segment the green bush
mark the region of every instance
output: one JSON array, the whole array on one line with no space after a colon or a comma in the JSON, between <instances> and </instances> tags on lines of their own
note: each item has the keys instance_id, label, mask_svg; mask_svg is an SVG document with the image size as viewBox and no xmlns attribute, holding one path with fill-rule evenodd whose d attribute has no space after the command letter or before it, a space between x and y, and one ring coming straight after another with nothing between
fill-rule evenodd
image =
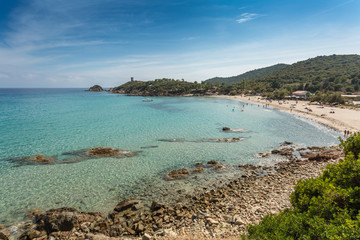
<instances>
[{"instance_id":1,"label":"green bush","mask_svg":"<svg viewBox=\"0 0 360 240\"><path fill-rule=\"evenodd\" d=\"M360 239L360 158L359 154L360 150L360 133L352 134L346 141L341 139L341 145L346 156L345 159L337 164L329 164L326 169L319 177L306 180L300 180L295 187L294 192L290 197L293 209L288 209L276 215L271 215L267 216L257 225L252 225L248 227L249 239Z\"/></svg>"},{"instance_id":2,"label":"green bush","mask_svg":"<svg viewBox=\"0 0 360 240\"><path fill-rule=\"evenodd\" d=\"M360 132L357 132L348 137L346 140L339 138L340 142L340 145L343 149L344 154L347 155L352 154L357 157L360 158L359 153L360 155Z\"/></svg>"}]
</instances>

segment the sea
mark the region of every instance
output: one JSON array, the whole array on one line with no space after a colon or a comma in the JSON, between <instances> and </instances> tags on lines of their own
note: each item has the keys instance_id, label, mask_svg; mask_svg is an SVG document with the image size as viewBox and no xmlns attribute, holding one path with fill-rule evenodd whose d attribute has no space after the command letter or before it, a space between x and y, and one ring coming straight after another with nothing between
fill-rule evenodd
<instances>
[{"instance_id":1,"label":"sea","mask_svg":"<svg viewBox=\"0 0 360 240\"><path fill-rule=\"evenodd\" d=\"M101 92L89 92L82 89L0 89L0 223L6 224L21 221L28 212L35 209L47 209L69 206L85 211L110 211L120 201L127 198L141 199L146 205L155 200L166 203L177 201L186 195L211 189L231 179L240 177L243 173L236 166L240 164L271 165L284 160L279 155L262 158L256 154L271 151L285 141L293 142L299 147L337 145L340 133L313 121L281 111L254 104L219 98L203 97L151 97L152 101L145 102L143 97ZM119 158L108 157L100 158L82 158L78 161L67 161L73 156L69 153L94 147L108 147L131 151L137 154L131 157ZM211 160L219 162L225 166L224 171L217 171L212 168L205 168L204 173L192 174L186 179L167 181L164 176L171 170L185 168L192 172L196 163L206 163ZM23 160L40 153L58 160L51 164L33 164ZM222 127L246 130L237 132L223 132ZM217 141L217 139L232 139L232 137L241 141Z\"/></svg>"}]
</instances>

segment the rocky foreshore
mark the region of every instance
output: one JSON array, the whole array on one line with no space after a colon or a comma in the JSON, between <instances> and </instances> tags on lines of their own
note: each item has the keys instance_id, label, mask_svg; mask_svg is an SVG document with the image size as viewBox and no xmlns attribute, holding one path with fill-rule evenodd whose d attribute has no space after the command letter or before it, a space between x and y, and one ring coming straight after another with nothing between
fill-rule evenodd
<instances>
[{"instance_id":1,"label":"rocky foreshore","mask_svg":"<svg viewBox=\"0 0 360 240\"><path fill-rule=\"evenodd\" d=\"M274 214L291 206L289 196L292 192L294 186L299 179L305 179L317 176L327 164L337 162L341 157L340 151L335 148L307 148L295 149L291 143L271 153L285 156L290 160L277 163L273 166L240 165L236 166L245 173L239 178L228 182L220 187L190 195L186 194L181 201L168 205L154 201L150 206L144 206L140 200L130 199L122 201L108 214L97 212L82 212L72 208L53 209L46 211L36 210L29 213L23 224L6 228L0 225L0 239L132 239L167 239L185 235L194 235L206 238L221 238L239 235L246 232L246 228L249 224L258 223L266 214ZM265 157L270 154L262 154Z\"/></svg>"}]
</instances>

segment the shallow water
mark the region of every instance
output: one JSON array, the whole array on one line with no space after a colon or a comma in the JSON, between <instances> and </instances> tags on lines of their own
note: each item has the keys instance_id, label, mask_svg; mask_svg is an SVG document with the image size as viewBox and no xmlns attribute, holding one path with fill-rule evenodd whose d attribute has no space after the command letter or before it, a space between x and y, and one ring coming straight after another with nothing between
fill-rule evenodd
<instances>
[{"instance_id":1,"label":"shallow water","mask_svg":"<svg viewBox=\"0 0 360 240\"><path fill-rule=\"evenodd\" d=\"M321 146L338 144L338 133L321 125L277 110L265 109L261 106L223 99L192 97L154 97L152 102L142 102L143 97L131 97L100 92L85 92L80 89L0 89L0 222L9 223L21 219L26 211L38 208L46 209L64 206L74 206L82 210L92 210L109 211L120 200L127 197L154 198L164 201L204 187L208 187L221 181L242 174L233 166L246 163L261 164L270 164L280 159L274 158L256 158L255 153L270 151L284 141L291 141L301 146L314 145ZM3 159L40 154L64 158L63 153L98 146L110 147L142 152L133 157L120 159L112 158L91 159L71 164L37 165L19 166ZM229 170L220 174L210 169L206 169L205 173L194 175L185 180L168 182L163 178L166 173L174 169L183 168L193 169L195 163L216 160L229 165ZM198 139L245 138L241 141L229 143L221 142L192 142ZM245 129L251 131L231 133L221 131L223 126ZM185 142L163 142L158 139L185 138Z\"/></svg>"}]
</instances>

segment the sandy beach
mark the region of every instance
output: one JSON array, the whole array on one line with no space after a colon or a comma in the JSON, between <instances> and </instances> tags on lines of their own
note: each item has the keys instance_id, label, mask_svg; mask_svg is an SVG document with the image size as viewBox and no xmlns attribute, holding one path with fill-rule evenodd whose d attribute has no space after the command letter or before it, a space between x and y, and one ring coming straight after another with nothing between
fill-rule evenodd
<instances>
[{"instance_id":1,"label":"sandy beach","mask_svg":"<svg viewBox=\"0 0 360 240\"><path fill-rule=\"evenodd\" d=\"M261 98L260 96L235 96L219 95L218 97L252 103L259 104L262 106L267 104L268 107L273 108L295 114L314 120L334 129L341 132L348 130L352 132L360 131L360 109L350 109L324 105L324 106L312 104L308 101L298 101L292 100L278 101L276 100L271 102Z\"/></svg>"}]
</instances>

